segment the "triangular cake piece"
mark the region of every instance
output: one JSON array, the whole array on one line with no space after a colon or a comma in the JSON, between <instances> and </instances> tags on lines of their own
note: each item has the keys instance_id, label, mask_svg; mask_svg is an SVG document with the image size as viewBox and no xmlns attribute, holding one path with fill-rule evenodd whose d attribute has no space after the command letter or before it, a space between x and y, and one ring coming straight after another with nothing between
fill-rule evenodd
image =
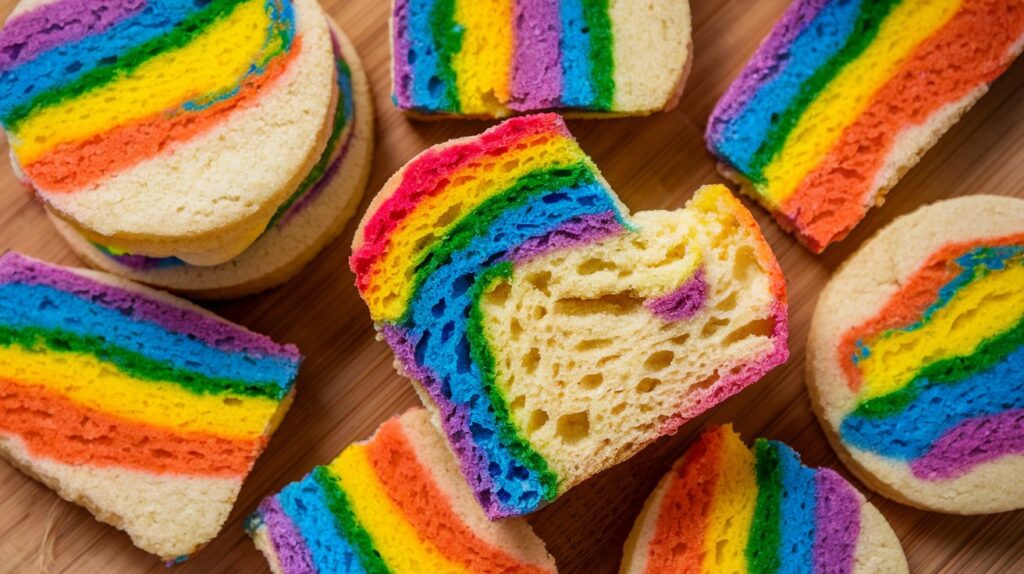
<instances>
[{"instance_id":1,"label":"triangular cake piece","mask_svg":"<svg viewBox=\"0 0 1024 574\"><path fill-rule=\"evenodd\" d=\"M215 537L228 517L243 481L291 402L300 356L295 346L279 344L211 314L183 300L97 272L60 267L9 252L0 257L0 453L20 469L54 489L63 498L86 507L99 519L127 532L137 546L167 561L179 561Z\"/></svg>"},{"instance_id":2,"label":"triangular cake piece","mask_svg":"<svg viewBox=\"0 0 1024 574\"><path fill-rule=\"evenodd\" d=\"M332 463L317 467L302 479L263 501L246 526L276 574L360 574L370 572L471 572L475 574L555 574L556 568L543 543L522 519L488 521L459 472L456 460L432 425L426 411L418 407L385 422L369 440L348 446Z\"/></svg>"}]
</instances>

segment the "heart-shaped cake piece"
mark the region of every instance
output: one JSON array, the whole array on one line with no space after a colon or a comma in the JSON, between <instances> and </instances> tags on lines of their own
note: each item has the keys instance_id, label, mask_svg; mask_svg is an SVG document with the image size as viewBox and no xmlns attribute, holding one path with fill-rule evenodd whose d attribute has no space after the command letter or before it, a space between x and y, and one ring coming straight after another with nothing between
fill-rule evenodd
<instances>
[{"instance_id":1,"label":"heart-shaped cake piece","mask_svg":"<svg viewBox=\"0 0 1024 574\"><path fill-rule=\"evenodd\" d=\"M788 357L785 287L778 264L751 215L722 185L699 189L685 209L629 214L555 113L511 119L478 136L449 142L423 152L392 177L372 203L356 234L351 262L361 294L380 333L396 353L398 369L410 377L460 460L461 469L491 518L530 513L588 477L631 457L647 444L757 380Z\"/></svg>"}]
</instances>

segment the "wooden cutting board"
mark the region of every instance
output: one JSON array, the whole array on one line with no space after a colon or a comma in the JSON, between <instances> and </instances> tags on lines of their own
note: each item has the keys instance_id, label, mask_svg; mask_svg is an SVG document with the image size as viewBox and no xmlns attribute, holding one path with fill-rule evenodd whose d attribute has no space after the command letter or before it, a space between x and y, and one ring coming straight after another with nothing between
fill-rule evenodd
<instances>
[{"instance_id":1,"label":"wooden cutting board","mask_svg":"<svg viewBox=\"0 0 1024 574\"><path fill-rule=\"evenodd\" d=\"M879 227L925 203L957 195L982 193L1024 196L1024 59L994 84L991 90L894 189L884 207L873 210L849 238L816 258L779 229L762 210L751 207L787 274L791 309L791 360L760 382L631 460L579 486L529 519L565 573L616 573L622 545L647 493L705 424L733 422L747 440L761 435L790 443L812 466L830 466L849 476L837 461L811 412L804 384L804 343L818 291L841 262ZM354 223L298 277L270 293L208 306L220 314L279 340L296 343L307 357L298 380L298 400L243 488L234 512L219 538L174 571L182 573L265 572L266 564L242 531L242 521L261 498L335 456L347 443L368 436L381 421L418 403L410 384L394 373L388 348L375 340L366 309L359 300L346 264ZM641 119L569 122L571 129L631 210L679 208L702 183L722 182L701 138L710 110L786 6L788 0L692 0L695 62L680 106L672 112ZM0 462L0 572L57 572L108 573L165 572L158 560L132 546L127 536L101 523L6 464ZM913 572L1024 572L1024 511L977 517L946 516L912 509L868 493L901 538ZM354 42L368 70L377 106L377 148L373 174L363 206L397 168L428 146L454 137L480 133L488 124L481 122L416 123L406 120L390 104L387 0L326 0L325 5ZM57 263L78 264L29 193L17 183L6 161L0 161L0 249L14 249ZM16 1L0 0L0 16L6 17ZM52 543L52 561L42 559Z\"/></svg>"}]
</instances>

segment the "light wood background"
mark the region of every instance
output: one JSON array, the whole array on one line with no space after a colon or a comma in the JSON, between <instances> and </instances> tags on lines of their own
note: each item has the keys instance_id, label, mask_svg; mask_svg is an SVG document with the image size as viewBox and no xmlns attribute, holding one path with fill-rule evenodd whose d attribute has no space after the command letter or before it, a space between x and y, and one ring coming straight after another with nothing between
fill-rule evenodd
<instances>
[{"instance_id":1,"label":"light wood background","mask_svg":"<svg viewBox=\"0 0 1024 574\"><path fill-rule=\"evenodd\" d=\"M648 492L706 423L733 422L747 440L762 435L794 445L809 465L841 468L811 412L804 384L804 343L818 291L838 265L880 226L924 203L956 195L983 193L1024 196L1024 61L1019 61L993 86L990 93L903 179L882 208L875 209L850 237L816 258L779 230L762 210L752 207L788 278L791 319L791 360L760 382L631 460L579 486L529 519L565 573L609 573L617 571L623 542ZM341 239L324 251L299 278L269 293L209 307L227 317L282 341L295 342L307 357L299 377L297 401L245 485L232 516L219 537L175 571L182 573L265 572L266 565L240 527L259 499L334 457L349 442L366 437L381 421L417 403L412 387L393 371L389 349L375 341L367 311L358 298L346 263L354 221ZM633 210L679 208L700 184L722 181L701 139L712 106L786 6L787 0L692 0L695 62L680 106L672 112L641 119L569 122L572 130L628 206ZM156 559L133 547L126 535L95 521L88 512L67 503L4 463L0 463L0 572L37 572L46 536L53 545L48 572L116 573L165 572ZM1024 511L977 517L944 516L911 509L868 493L901 538L913 572L1024 572ZM363 206L397 168L428 145L484 130L484 122L417 123L406 120L390 105L386 0L325 0L325 6L352 38L369 72L377 109L377 150L370 185ZM0 249L16 249L57 263L78 263L50 226L29 192L18 185L5 160L0 163ZM15 0L0 0L0 16L7 17ZM0 157L6 157L6 144L0 144Z\"/></svg>"}]
</instances>

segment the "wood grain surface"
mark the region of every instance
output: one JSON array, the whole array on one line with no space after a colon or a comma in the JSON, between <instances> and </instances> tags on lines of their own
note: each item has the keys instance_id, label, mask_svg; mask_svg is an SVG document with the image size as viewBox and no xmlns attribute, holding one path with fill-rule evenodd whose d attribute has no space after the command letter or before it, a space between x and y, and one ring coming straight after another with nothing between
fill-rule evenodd
<instances>
[{"instance_id":1,"label":"wood grain surface","mask_svg":"<svg viewBox=\"0 0 1024 574\"><path fill-rule=\"evenodd\" d=\"M706 423L733 422L747 440L762 436L785 441L797 449L809 465L834 467L846 476L812 414L804 382L804 342L819 289L840 263L879 227L922 204L957 195L984 193L1024 196L1024 61L1018 61L891 193L885 206L872 211L850 237L816 258L779 229L762 210L750 205L787 274L791 315L791 360L760 382L629 461L584 483L529 519L565 573L609 573L617 571L623 542L648 492ZM388 347L375 340L367 310L357 296L346 261L355 221L340 239L323 252L298 278L272 292L208 307L230 319L300 347L307 358L298 380L298 399L249 478L222 535L174 571L182 573L266 572L266 564L242 530L242 521L261 498L335 456L349 442L367 437L381 421L418 403L410 384L394 372ZM675 111L640 119L570 122L571 129L631 210L679 208L700 184L722 181L701 137L711 108L787 5L787 0L692 0L695 61L682 101ZM59 500L55 493L0 462L0 572L156 573L166 571L157 559L135 548L126 535L94 520L87 511ZM913 572L1024 572L1024 511L977 517L944 516L912 509L868 493L902 540ZM377 109L377 148L373 173L363 206L397 168L428 146L454 137L478 133L489 124L481 122L415 123L398 114L390 102L387 0L326 0L326 8L354 41L369 73ZM6 161L0 163L0 249L15 249L56 263L79 264L46 220L40 206L15 179ZM0 18L9 14L15 0L0 0ZM52 544L52 560L45 560L47 544Z\"/></svg>"}]
</instances>

